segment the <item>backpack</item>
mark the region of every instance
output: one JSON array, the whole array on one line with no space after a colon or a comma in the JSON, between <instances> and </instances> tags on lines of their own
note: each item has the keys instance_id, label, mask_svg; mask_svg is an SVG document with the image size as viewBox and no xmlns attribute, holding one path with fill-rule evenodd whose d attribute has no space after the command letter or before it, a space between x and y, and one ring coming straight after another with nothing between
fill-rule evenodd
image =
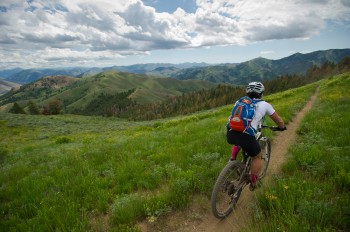
<instances>
[{"instance_id":1,"label":"backpack","mask_svg":"<svg viewBox=\"0 0 350 232\"><path fill-rule=\"evenodd\" d=\"M257 99L252 99L246 96L239 99L234 106L232 110L231 116L229 117L229 121L227 125L227 128L236 131L249 134L250 135L254 136L256 132L256 130L252 127L250 125L252 121L255 114L256 107L256 103L261 101L263 100Z\"/></svg>"}]
</instances>

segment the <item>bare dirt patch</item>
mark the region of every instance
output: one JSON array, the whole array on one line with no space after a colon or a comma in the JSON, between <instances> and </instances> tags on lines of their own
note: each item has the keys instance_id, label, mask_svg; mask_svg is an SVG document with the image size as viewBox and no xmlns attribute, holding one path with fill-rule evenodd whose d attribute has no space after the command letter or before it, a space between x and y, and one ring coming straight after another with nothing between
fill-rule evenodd
<instances>
[{"instance_id":1,"label":"bare dirt patch","mask_svg":"<svg viewBox=\"0 0 350 232\"><path fill-rule=\"evenodd\" d=\"M243 192L236 208L226 219L219 220L212 215L210 205L210 200L206 197L195 197L191 205L188 209L180 211L180 210L159 218L153 223L146 221L138 224L142 232L224 232L232 232L239 231L247 225L247 224L251 209L251 203L254 199L256 194L259 190L252 192L251 193L247 187ZM302 110L296 114L292 121L287 126L287 130L275 136L272 142L272 150L270 163L267 174L263 182L267 183L272 176L278 174L282 165L287 159L288 146L296 139L296 132L304 115L311 109L318 94L318 89L316 92Z\"/></svg>"}]
</instances>

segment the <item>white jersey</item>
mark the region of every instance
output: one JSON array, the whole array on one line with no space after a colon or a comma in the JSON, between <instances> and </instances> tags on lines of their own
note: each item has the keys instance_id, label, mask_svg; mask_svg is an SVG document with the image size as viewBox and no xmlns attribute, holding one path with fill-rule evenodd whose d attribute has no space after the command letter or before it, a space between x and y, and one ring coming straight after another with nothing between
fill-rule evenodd
<instances>
[{"instance_id":1,"label":"white jersey","mask_svg":"<svg viewBox=\"0 0 350 232\"><path fill-rule=\"evenodd\" d=\"M261 101L256 103L256 108L254 117L252 122L251 125L254 129L257 129L258 126L260 121L261 121L266 114L270 116L275 112L275 111L271 104L268 103L264 101Z\"/></svg>"}]
</instances>

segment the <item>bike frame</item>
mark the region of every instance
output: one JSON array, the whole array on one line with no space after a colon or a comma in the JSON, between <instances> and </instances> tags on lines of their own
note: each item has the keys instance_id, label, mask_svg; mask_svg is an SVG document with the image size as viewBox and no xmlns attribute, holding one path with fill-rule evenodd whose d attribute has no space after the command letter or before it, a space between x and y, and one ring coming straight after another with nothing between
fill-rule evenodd
<instances>
[{"instance_id":1,"label":"bike frame","mask_svg":"<svg viewBox=\"0 0 350 232\"><path fill-rule=\"evenodd\" d=\"M247 177L248 179L250 178L246 176L249 174L250 170L251 163L252 159L251 157L247 155L245 151L241 151L243 152L243 158L241 162L244 164L245 164L242 174L239 181L239 188L243 189L248 183L247 181ZM269 139L267 137L263 137L263 135L262 131L264 128L268 128L272 130L276 130L276 127L264 125L261 122L258 126L258 129L256 134L255 137L258 142L260 140L265 142Z\"/></svg>"}]
</instances>

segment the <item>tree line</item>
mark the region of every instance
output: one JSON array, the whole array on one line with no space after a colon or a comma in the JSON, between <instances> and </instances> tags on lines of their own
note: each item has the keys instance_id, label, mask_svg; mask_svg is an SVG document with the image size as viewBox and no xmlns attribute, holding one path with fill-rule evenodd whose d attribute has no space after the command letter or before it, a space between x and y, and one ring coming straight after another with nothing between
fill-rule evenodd
<instances>
[{"instance_id":1,"label":"tree line","mask_svg":"<svg viewBox=\"0 0 350 232\"><path fill-rule=\"evenodd\" d=\"M51 99L46 105L42 105L38 106L35 102L31 100L27 103L26 107L21 107L16 101L13 105L9 111L9 113L19 114L23 114L40 115L38 114L47 115L54 115L63 113L63 107L62 102L56 99Z\"/></svg>"}]
</instances>

